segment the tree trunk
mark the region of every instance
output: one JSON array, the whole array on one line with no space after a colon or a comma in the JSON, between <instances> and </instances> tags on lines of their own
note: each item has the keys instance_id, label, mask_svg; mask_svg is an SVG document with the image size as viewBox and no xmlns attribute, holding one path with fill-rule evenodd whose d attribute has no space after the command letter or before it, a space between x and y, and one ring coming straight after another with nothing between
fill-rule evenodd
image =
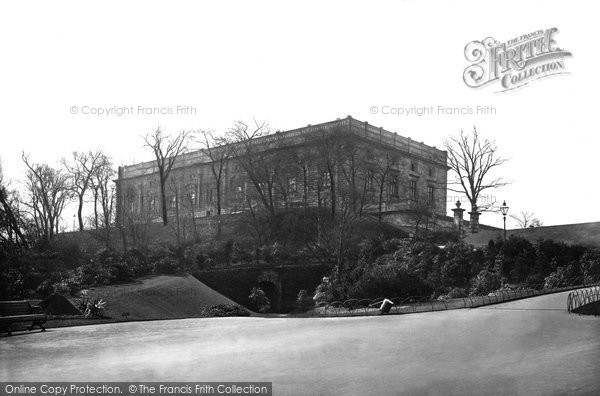
<instances>
[{"instance_id":1,"label":"tree trunk","mask_svg":"<svg viewBox=\"0 0 600 396\"><path fill-rule=\"evenodd\" d=\"M161 206L162 212L163 226L166 226L168 223L168 219L167 206L165 190L165 184L164 180L161 180L160 190L161 198Z\"/></svg>"},{"instance_id":2,"label":"tree trunk","mask_svg":"<svg viewBox=\"0 0 600 396\"><path fill-rule=\"evenodd\" d=\"M217 233L216 237L218 240L221 236L221 183L221 177L219 176L216 181L217 181L216 185L217 205Z\"/></svg>"},{"instance_id":3,"label":"tree trunk","mask_svg":"<svg viewBox=\"0 0 600 396\"><path fill-rule=\"evenodd\" d=\"M334 178L332 172L330 172L330 180L331 210L331 217L335 219L336 209L336 202L335 185Z\"/></svg>"},{"instance_id":4,"label":"tree trunk","mask_svg":"<svg viewBox=\"0 0 600 396\"><path fill-rule=\"evenodd\" d=\"M98 196L97 189L94 193L94 218L95 228L96 230L99 228L98 223L99 214L98 213Z\"/></svg>"},{"instance_id":5,"label":"tree trunk","mask_svg":"<svg viewBox=\"0 0 600 396\"><path fill-rule=\"evenodd\" d=\"M83 231L84 230L84 226L82 216L83 201L84 197L85 196L81 195L79 197L79 203L77 215L78 214L79 231Z\"/></svg>"}]
</instances>

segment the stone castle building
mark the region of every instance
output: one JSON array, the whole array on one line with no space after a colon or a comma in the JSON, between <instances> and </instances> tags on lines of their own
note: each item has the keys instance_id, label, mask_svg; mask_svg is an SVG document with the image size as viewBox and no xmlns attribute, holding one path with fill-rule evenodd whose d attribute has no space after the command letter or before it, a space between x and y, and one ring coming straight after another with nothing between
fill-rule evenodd
<instances>
[{"instance_id":1,"label":"stone castle building","mask_svg":"<svg viewBox=\"0 0 600 396\"><path fill-rule=\"evenodd\" d=\"M270 134L247 141L238 141L214 148L210 154L206 149L186 153L177 158L167 182L165 195L169 216L205 217L217 214L220 205L221 214L239 213L254 208L328 207L347 208L364 213L407 213L426 207L433 215L446 216L447 152L438 149L349 117L343 119ZM117 181L117 216L136 215L140 220L159 221L161 214L161 198L156 161L151 161L132 165L119 167ZM215 169L222 169L220 178L215 177Z\"/></svg>"}]
</instances>

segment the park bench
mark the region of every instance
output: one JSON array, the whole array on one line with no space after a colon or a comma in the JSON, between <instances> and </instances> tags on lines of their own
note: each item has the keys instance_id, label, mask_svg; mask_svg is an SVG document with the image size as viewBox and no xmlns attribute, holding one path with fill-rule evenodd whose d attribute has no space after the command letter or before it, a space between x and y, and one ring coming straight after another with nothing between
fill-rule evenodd
<instances>
[{"instance_id":1,"label":"park bench","mask_svg":"<svg viewBox=\"0 0 600 396\"><path fill-rule=\"evenodd\" d=\"M11 333L11 324L19 322L32 322L28 329L30 332L37 325L44 331L43 323L46 323L47 317L40 306L31 306L28 301L0 301L0 329L4 329L10 337Z\"/></svg>"}]
</instances>

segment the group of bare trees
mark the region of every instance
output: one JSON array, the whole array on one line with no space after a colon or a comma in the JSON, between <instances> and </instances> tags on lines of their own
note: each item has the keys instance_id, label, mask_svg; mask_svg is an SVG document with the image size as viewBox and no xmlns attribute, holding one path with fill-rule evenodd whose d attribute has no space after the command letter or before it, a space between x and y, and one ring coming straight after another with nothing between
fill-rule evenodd
<instances>
[{"instance_id":1,"label":"group of bare trees","mask_svg":"<svg viewBox=\"0 0 600 396\"><path fill-rule=\"evenodd\" d=\"M265 123L256 121L252 124L238 121L226 133L218 135L211 131L182 131L170 137L159 129L143 137L145 145L152 151L156 165L162 222L166 227L172 219L178 237L180 232L180 223L186 222L191 211L190 221L195 234L194 205L191 198L201 194L197 186L187 185L183 177L174 176L177 181L171 180L174 167L184 154L192 149L194 143L199 143L199 148L208 157L211 182L203 184L214 190L214 195L209 191L216 215L221 216L226 196L225 173L230 165L236 185L229 186L227 198L235 200L238 207L244 208L255 218L259 216L274 217L280 210L295 207L315 207L328 209L332 219L343 214L345 219L362 216L368 205L372 211L375 207L381 215L387 197L392 166L400 160L392 153L379 153L359 142L354 136L341 128L320 129L310 134L289 138L273 130ZM174 211L169 213L169 199L174 200ZM217 235L221 234L221 222L217 221ZM265 231L257 227L257 232Z\"/></svg>"},{"instance_id":2,"label":"group of bare trees","mask_svg":"<svg viewBox=\"0 0 600 396\"><path fill-rule=\"evenodd\" d=\"M60 167L54 167L49 164L36 162L23 152L21 157L26 169L24 181L11 189L0 175L0 200L1 212L0 239L26 248L34 244L46 245L52 241L56 234L67 228L62 216L65 208L71 201L76 201L78 208L77 213L80 231L84 230L83 208L86 202L93 202L94 213L90 227L102 231L103 238L108 243L113 214L115 192L112 180L114 173L110 158L101 151L90 152L73 152L71 160L63 159Z\"/></svg>"}]
</instances>

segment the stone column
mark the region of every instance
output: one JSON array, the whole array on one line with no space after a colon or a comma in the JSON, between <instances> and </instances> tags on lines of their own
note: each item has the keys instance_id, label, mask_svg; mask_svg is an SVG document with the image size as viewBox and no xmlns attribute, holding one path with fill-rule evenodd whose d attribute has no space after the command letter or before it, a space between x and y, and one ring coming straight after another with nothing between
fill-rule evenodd
<instances>
[{"instance_id":1,"label":"stone column","mask_svg":"<svg viewBox=\"0 0 600 396\"><path fill-rule=\"evenodd\" d=\"M454 226L456 230L460 233L462 233L463 216L463 212L466 210L461 208L461 202L457 200L456 204L456 208L453 208L452 210L454 214Z\"/></svg>"},{"instance_id":2,"label":"stone column","mask_svg":"<svg viewBox=\"0 0 600 396\"><path fill-rule=\"evenodd\" d=\"M474 210L475 211L468 212L470 216L470 227L471 233L477 233L479 229L479 217L481 213L480 211Z\"/></svg>"}]
</instances>

